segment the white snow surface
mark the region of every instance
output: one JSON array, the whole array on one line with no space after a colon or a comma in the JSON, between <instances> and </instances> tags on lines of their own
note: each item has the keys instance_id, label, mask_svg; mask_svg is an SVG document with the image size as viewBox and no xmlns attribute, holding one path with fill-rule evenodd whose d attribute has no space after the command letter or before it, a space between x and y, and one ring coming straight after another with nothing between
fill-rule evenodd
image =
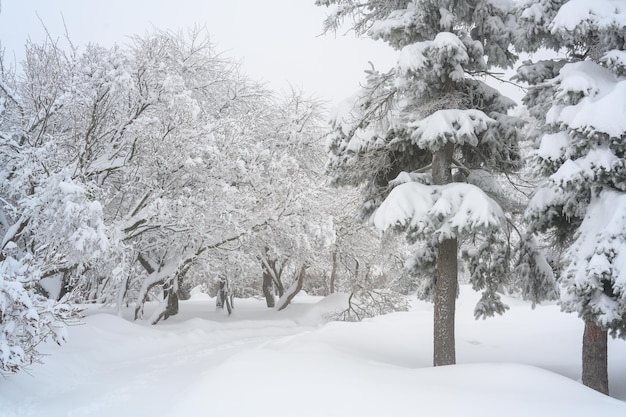
<instances>
[{"instance_id":1,"label":"white snow surface","mask_svg":"<svg viewBox=\"0 0 626 417\"><path fill-rule=\"evenodd\" d=\"M47 344L45 364L32 367L29 372L0 379L0 417L73 417L250 416L343 416L458 416L473 417L528 416L609 417L626 415L626 347L626 342L609 340L611 391L614 399L595 392L579 384L583 322L573 315L561 313L556 305L543 305L532 311L528 303L504 297L512 309L503 316L475 322L472 312L479 295L462 285L457 314L457 366L432 368L432 305L413 300L412 311L386 315L358 323L326 322L321 317L346 303L346 294L336 294L327 298L300 296L283 312L268 310L259 299L235 300L235 312L230 316L215 310L215 300L197 292L192 299L181 303L181 313L158 326L128 321L105 309L90 306L83 324L69 328L69 343L62 347Z\"/></svg>"}]
</instances>

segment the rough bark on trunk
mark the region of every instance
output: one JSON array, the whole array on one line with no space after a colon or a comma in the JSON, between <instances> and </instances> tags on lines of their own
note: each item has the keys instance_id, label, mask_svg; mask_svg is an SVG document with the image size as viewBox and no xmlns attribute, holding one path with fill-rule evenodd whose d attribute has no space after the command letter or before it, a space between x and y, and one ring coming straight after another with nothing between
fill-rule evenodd
<instances>
[{"instance_id":1,"label":"rough bark on trunk","mask_svg":"<svg viewBox=\"0 0 626 417\"><path fill-rule=\"evenodd\" d=\"M607 332L598 327L591 321L585 321L585 326L583 338L582 361L582 381L584 385L602 393L607 395L609 394L608 379L608 367L607 363L608 357L607 336Z\"/></svg>"},{"instance_id":2,"label":"rough bark on trunk","mask_svg":"<svg viewBox=\"0 0 626 417\"><path fill-rule=\"evenodd\" d=\"M332 295L335 291L335 285L337 269L337 253L335 250L332 254L332 267L330 277L330 287L329 291Z\"/></svg>"},{"instance_id":3,"label":"rough bark on trunk","mask_svg":"<svg viewBox=\"0 0 626 417\"><path fill-rule=\"evenodd\" d=\"M455 349L455 307L458 283L457 279L457 257L458 245L456 239L444 239L438 243L437 254L437 272L434 301L434 331L433 366L456 364ZM451 166L454 147L453 143L449 143L433 154L432 167L433 184L442 185L452 182Z\"/></svg>"},{"instance_id":4,"label":"rough bark on trunk","mask_svg":"<svg viewBox=\"0 0 626 417\"><path fill-rule=\"evenodd\" d=\"M455 307L457 291L457 243L456 239L448 239L439 243L437 262L437 279L435 291L434 308L434 348L433 365L436 366L455 364Z\"/></svg>"}]
</instances>

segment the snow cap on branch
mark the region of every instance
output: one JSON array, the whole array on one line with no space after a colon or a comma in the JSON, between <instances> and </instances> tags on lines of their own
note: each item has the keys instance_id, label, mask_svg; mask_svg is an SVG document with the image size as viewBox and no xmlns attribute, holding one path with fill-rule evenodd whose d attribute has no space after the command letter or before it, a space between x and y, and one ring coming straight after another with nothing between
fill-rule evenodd
<instances>
[{"instance_id":1,"label":"snow cap on branch","mask_svg":"<svg viewBox=\"0 0 626 417\"><path fill-rule=\"evenodd\" d=\"M550 25L551 33L566 32L576 33L577 31L584 33L594 29L605 29L612 26L623 27L626 20L626 4L620 0L570 0L561 7Z\"/></svg>"},{"instance_id":2,"label":"snow cap on branch","mask_svg":"<svg viewBox=\"0 0 626 417\"><path fill-rule=\"evenodd\" d=\"M622 118L613 116L617 113L626 113L626 81L618 78L608 70L591 61L582 61L564 65L555 81L559 83L554 97L565 104L553 107L546 117L548 123L567 126L569 128L587 136L599 134L603 134L613 137L620 137L626 133L626 121ZM578 102L574 101L581 96Z\"/></svg>"},{"instance_id":3,"label":"snow cap on branch","mask_svg":"<svg viewBox=\"0 0 626 417\"><path fill-rule=\"evenodd\" d=\"M403 47L398 57L397 66L400 73L417 72L423 70L434 71L435 74L441 77L448 77L453 80L461 80L466 76L463 67L470 61L470 57L468 53L468 48L456 34L448 32L439 32L433 40L413 43ZM477 48L482 53L482 45L478 42L470 42L470 48Z\"/></svg>"},{"instance_id":4,"label":"snow cap on branch","mask_svg":"<svg viewBox=\"0 0 626 417\"><path fill-rule=\"evenodd\" d=\"M478 135L487 130L490 124L496 124L495 120L489 117L481 111L473 109L465 110L449 109L451 110L440 110L425 118L416 122L410 124L409 127L413 129L412 138L415 144L420 148L435 151L441 148L447 143L452 143L460 145L467 144L474 146L478 144Z\"/></svg>"}]
</instances>

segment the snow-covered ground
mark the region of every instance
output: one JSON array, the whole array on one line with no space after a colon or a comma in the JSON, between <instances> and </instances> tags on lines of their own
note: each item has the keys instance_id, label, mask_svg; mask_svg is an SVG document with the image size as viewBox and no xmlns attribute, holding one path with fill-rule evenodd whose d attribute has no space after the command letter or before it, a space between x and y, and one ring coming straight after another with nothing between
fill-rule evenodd
<instances>
[{"instance_id":1,"label":"snow-covered ground","mask_svg":"<svg viewBox=\"0 0 626 417\"><path fill-rule=\"evenodd\" d=\"M410 312L392 314L358 323L324 322L320 317L345 300L341 294L326 298L300 296L283 312L268 311L259 300L236 300L236 311L230 317L214 308L214 301L201 294L181 304L181 314L157 326L130 322L104 310L90 308L82 325L69 328L70 342L62 347L44 346L50 357L25 373L0 379L0 416L4 417L219 416L325 417L332 416L481 416L568 416L626 416L626 341L609 341L611 392L618 400L594 392L579 384L582 322L574 316L561 313L555 305L538 306L534 311L525 303L507 298L511 310L503 316L475 322L471 313L478 296L463 285L457 315L457 366L432 368L432 307L416 300Z\"/></svg>"}]
</instances>

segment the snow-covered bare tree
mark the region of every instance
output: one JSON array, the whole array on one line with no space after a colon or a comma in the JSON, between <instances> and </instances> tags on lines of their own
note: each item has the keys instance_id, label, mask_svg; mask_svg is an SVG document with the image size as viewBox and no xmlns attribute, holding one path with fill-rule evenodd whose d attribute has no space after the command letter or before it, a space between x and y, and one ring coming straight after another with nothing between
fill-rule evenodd
<instances>
[{"instance_id":1,"label":"snow-covered bare tree","mask_svg":"<svg viewBox=\"0 0 626 417\"><path fill-rule=\"evenodd\" d=\"M543 125L537 136L537 147L531 160L536 173L544 181L535 192L529 204L526 215L531 232L542 234L554 247L561 248L555 265L562 290L560 303L563 310L576 313L585 321L582 380L584 384L601 392L608 394L607 348L607 332L616 337L626 338L626 173L625 148L626 126L623 121L626 110L626 5L623 1L603 0L591 2L581 0L562 1L528 0L519 3L519 30L518 49L533 52L545 47L560 53L561 58L526 63L518 69L518 77L530 86L524 102Z\"/></svg>"},{"instance_id":2,"label":"snow-covered bare tree","mask_svg":"<svg viewBox=\"0 0 626 417\"><path fill-rule=\"evenodd\" d=\"M512 172L519 168L518 129L522 122L506 113L515 104L485 82L494 67L510 68L517 58L509 50L514 17L507 1L423 0L385 1L317 0L317 5L335 6L326 23L328 29L337 29L349 18L356 33L385 41L399 52L397 66L386 72L369 69L362 89L333 118L335 133L329 144L330 151L329 170L336 184L363 185L365 190L363 212L380 229L402 229L411 242L419 242L410 263L414 272L423 278L418 293L419 298L434 300L434 366L455 363L454 315L457 292L459 245L472 241L465 253L473 287L483 293L475 311L477 318L504 312L506 308L497 292L505 285L519 283L511 278L509 267L512 261L506 217L501 204L507 201L496 185L497 174ZM540 299L548 294L522 294L527 297Z\"/></svg>"},{"instance_id":3,"label":"snow-covered bare tree","mask_svg":"<svg viewBox=\"0 0 626 417\"><path fill-rule=\"evenodd\" d=\"M326 252L334 241L335 229L330 202L335 196L323 179L324 153L323 141L326 130L323 121L323 108L317 100L303 96L300 92L293 91L277 98L272 115L268 114L261 130L257 132L258 136L250 139L261 147L247 166L249 170L243 187L254 200L248 206L248 211L265 219L265 227L251 235L242 249L251 254L250 259L256 259L261 268L263 280L263 292L268 306L283 307L276 303L275 295L286 300L283 296L304 285L298 278L304 279L301 267L306 266L307 276L316 275L328 267Z\"/></svg>"},{"instance_id":4,"label":"snow-covered bare tree","mask_svg":"<svg viewBox=\"0 0 626 417\"><path fill-rule=\"evenodd\" d=\"M261 265L270 265L272 285L277 284L279 297L290 285L282 280L298 276L302 265L307 264L311 271L323 270L325 251L334 239L333 218L326 202L333 198L321 177L324 162L322 145L324 133L321 104L295 91L279 97L243 76L235 63L216 52L202 31L194 30L187 34L156 31L136 38L130 48L105 49L94 45L65 54L55 50L67 69L58 76L63 104L54 113L64 124L46 126L56 152L46 165L49 171L64 169L73 181L89 186L90 196L100 202L109 241L109 254L87 269L53 277L64 293L79 301L95 300L120 306L134 302L137 317L141 316L144 302L162 295L165 299L152 319L153 323L176 312L177 298L188 276L198 283L201 270L207 280L234 269L229 252L240 251L237 262L248 261L237 267L248 280L254 263L260 274ZM27 79L24 85L34 95L45 96L40 85ZM33 59L29 72L37 74ZM234 277L233 287L237 290L239 277Z\"/></svg>"}]
</instances>

